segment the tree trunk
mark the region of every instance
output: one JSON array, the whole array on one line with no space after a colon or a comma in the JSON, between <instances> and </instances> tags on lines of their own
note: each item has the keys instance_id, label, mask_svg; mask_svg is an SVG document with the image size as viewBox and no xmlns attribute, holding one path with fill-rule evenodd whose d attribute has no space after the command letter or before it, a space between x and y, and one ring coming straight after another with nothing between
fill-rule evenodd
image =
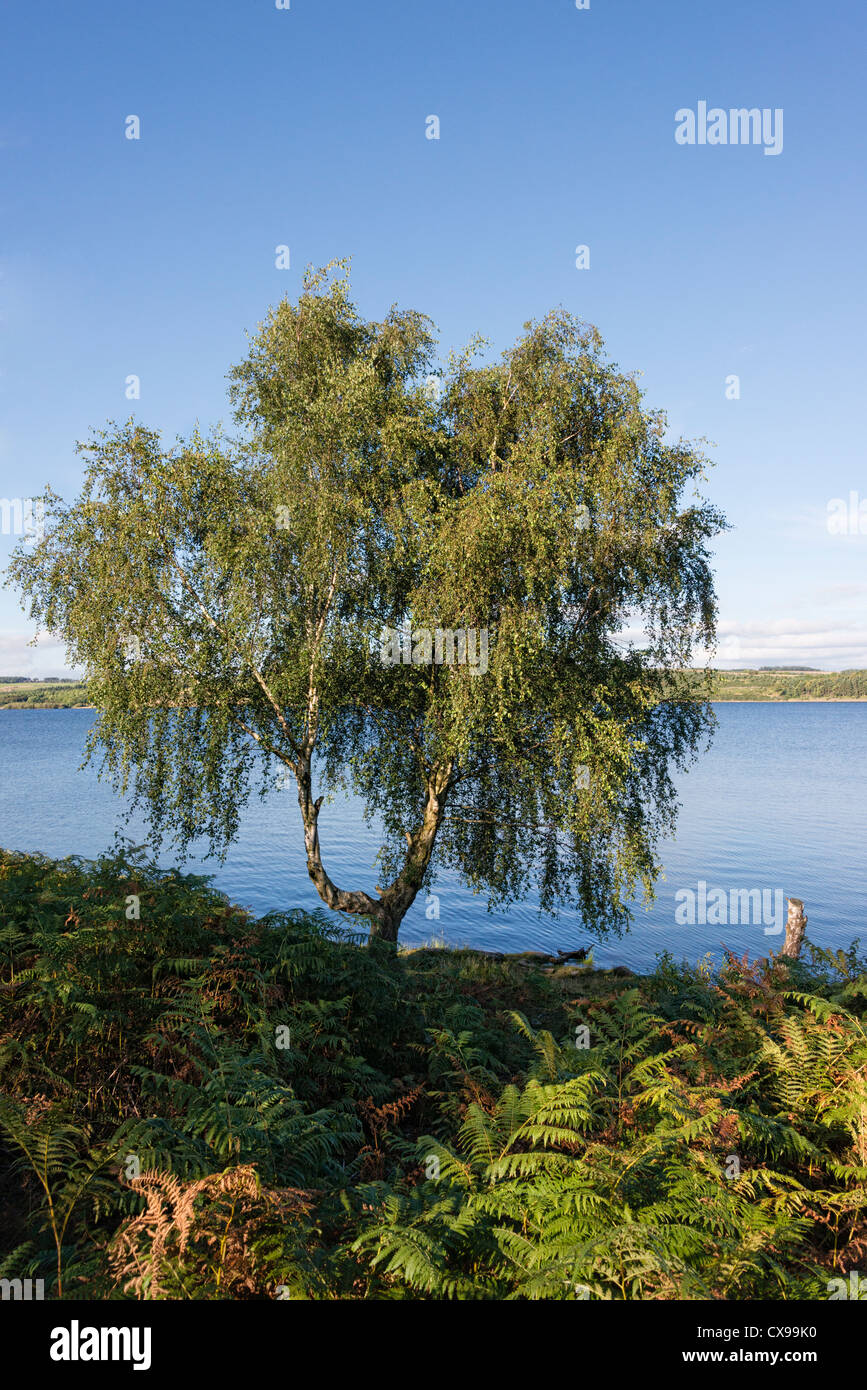
<instances>
[{"instance_id":1,"label":"tree trunk","mask_svg":"<svg viewBox=\"0 0 867 1390\"><path fill-rule=\"evenodd\" d=\"M380 915L371 920L370 937L393 944L397 943L401 919L380 912Z\"/></svg>"},{"instance_id":2,"label":"tree trunk","mask_svg":"<svg viewBox=\"0 0 867 1390\"><path fill-rule=\"evenodd\" d=\"M788 916L786 925L785 942L781 951L781 955L794 959L799 957L805 930L808 919L805 914L803 901L795 898L788 898Z\"/></svg>"},{"instance_id":3,"label":"tree trunk","mask_svg":"<svg viewBox=\"0 0 867 1390\"><path fill-rule=\"evenodd\" d=\"M322 865L318 831L318 817L322 802L322 797L314 801L312 796L310 764L308 760L297 767L298 796L304 828L308 873L324 903L333 910L361 915L376 916L380 904L363 892L347 892L338 888L331 880Z\"/></svg>"},{"instance_id":4,"label":"tree trunk","mask_svg":"<svg viewBox=\"0 0 867 1390\"><path fill-rule=\"evenodd\" d=\"M313 801L311 765L308 757L300 761L296 768L300 806L304 828L308 873L324 903L331 909L368 918L371 937L393 944L397 942L400 924L415 899L432 856L437 832L443 816L452 764L434 771L428 784L422 824L413 834L406 833L408 848L403 867L391 885L384 890L377 889L378 901L363 891L343 891L332 882L322 863L318 835L318 816L323 797Z\"/></svg>"}]
</instances>

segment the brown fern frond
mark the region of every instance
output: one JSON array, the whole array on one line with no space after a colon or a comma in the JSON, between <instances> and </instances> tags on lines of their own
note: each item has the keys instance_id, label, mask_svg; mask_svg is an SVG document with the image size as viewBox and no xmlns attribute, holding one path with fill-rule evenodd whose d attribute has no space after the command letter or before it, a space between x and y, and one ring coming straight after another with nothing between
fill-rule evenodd
<instances>
[{"instance_id":1,"label":"brown fern frond","mask_svg":"<svg viewBox=\"0 0 867 1390\"><path fill-rule=\"evenodd\" d=\"M139 1297L159 1298L166 1296L165 1278L167 1261L191 1255L193 1246L201 1246L218 1257L215 1275L217 1289L230 1290L236 1295L257 1290L255 1259L252 1243L258 1228L267 1220L276 1217L284 1222L302 1215L312 1206L312 1193L293 1188L263 1189L254 1165L241 1165L185 1183L170 1173L149 1170L129 1182L129 1187L145 1198L145 1210L124 1223L109 1246L109 1265L116 1284ZM200 1197L206 1200L203 1207L195 1206Z\"/></svg>"}]
</instances>

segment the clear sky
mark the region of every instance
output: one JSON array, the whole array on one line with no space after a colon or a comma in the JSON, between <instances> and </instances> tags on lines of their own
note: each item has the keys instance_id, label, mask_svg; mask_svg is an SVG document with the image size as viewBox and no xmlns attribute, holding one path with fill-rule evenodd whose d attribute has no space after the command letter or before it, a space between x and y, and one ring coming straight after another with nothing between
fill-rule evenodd
<instances>
[{"instance_id":1,"label":"clear sky","mask_svg":"<svg viewBox=\"0 0 867 1390\"><path fill-rule=\"evenodd\" d=\"M354 294L364 315L380 317L394 301L433 317L445 351L480 330L502 350L531 318L560 303L597 326L621 368L642 370L648 404L668 410L672 432L715 442L708 492L734 525L716 546L723 665L766 664L867 667L867 477L861 408L865 392L865 9L857 0L592 0L586 10L569 0L300 0L283 10L270 0L83 0L73 4L2 4L0 67L0 330L0 496L26 499L48 483L68 498L77 494L82 462L72 446L93 427L134 414L171 436L228 417L224 375L272 301L298 294L305 264L351 255ZM713 108L782 111L782 151L766 155L764 143L678 144L676 112ZM0 674L64 674L63 651L45 639L36 650L14 594L0 592ZM855 493L865 533L830 534L827 504ZM277 246L290 246L290 269L275 268ZM140 140L126 139L128 116L140 117ZM130 375L140 377L140 400L125 397ZM576 246L589 246L589 268L576 268ZM426 138L431 115L440 118L439 140ZM0 566L14 541L0 534Z\"/></svg>"}]
</instances>

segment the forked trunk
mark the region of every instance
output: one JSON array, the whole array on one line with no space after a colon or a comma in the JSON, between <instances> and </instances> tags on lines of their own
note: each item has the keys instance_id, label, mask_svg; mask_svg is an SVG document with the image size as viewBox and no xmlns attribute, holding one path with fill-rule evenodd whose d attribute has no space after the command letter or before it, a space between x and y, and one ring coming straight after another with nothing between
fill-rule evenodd
<instances>
[{"instance_id":1,"label":"forked trunk","mask_svg":"<svg viewBox=\"0 0 867 1390\"><path fill-rule=\"evenodd\" d=\"M318 815L323 799L312 800L310 761L295 769L299 791L299 801L304 827L308 873L324 903L333 910L365 917L369 920L371 938L396 944L401 923L416 897L431 859L439 826L442 820L452 764L436 772L429 782L422 823L413 834L406 833L408 845L405 861L395 880L384 890L378 889L378 900L361 890L348 892L338 888L331 880L322 864L318 832Z\"/></svg>"}]
</instances>

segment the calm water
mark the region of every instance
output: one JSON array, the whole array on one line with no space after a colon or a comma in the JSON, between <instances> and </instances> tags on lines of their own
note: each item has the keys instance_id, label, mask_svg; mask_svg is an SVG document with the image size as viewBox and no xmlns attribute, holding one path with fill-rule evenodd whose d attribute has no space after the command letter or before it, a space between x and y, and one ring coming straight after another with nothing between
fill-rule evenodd
<instances>
[{"instance_id":1,"label":"calm water","mask_svg":"<svg viewBox=\"0 0 867 1390\"><path fill-rule=\"evenodd\" d=\"M739 924L702 924L699 907L694 925L676 923L677 892L706 882L707 890L765 890L772 927L778 892L803 898L809 918L808 936L824 947L846 946L859 934L867 944L867 703L833 704L724 704L716 706L720 725L710 750L680 782L681 812L677 837L661 848L666 877L658 883L658 899L648 912L638 905L632 932L593 946L596 963L647 967L663 949L693 961L724 946L755 956L780 947L782 934L766 934L762 920ZM80 772L85 737L95 715L87 710L0 711L0 846L61 857L71 854L93 857L110 847L115 830L122 827L120 802L91 768ZM245 815L242 832L223 865L192 859L187 867L215 874L216 884L233 899L258 911L320 904L306 872L295 793L277 790L264 804L254 799ZM572 948L592 941L572 912L555 921L540 917L532 901L493 914L448 874L434 888L439 900L439 920L427 920L422 896L405 920L400 937L409 944L441 935L449 942L504 950ZM375 828L365 826L357 801L346 799L323 808L320 829L325 864L338 885L371 891L377 878L373 860L380 841ZM125 833L144 842L145 830L134 822Z\"/></svg>"}]
</instances>

